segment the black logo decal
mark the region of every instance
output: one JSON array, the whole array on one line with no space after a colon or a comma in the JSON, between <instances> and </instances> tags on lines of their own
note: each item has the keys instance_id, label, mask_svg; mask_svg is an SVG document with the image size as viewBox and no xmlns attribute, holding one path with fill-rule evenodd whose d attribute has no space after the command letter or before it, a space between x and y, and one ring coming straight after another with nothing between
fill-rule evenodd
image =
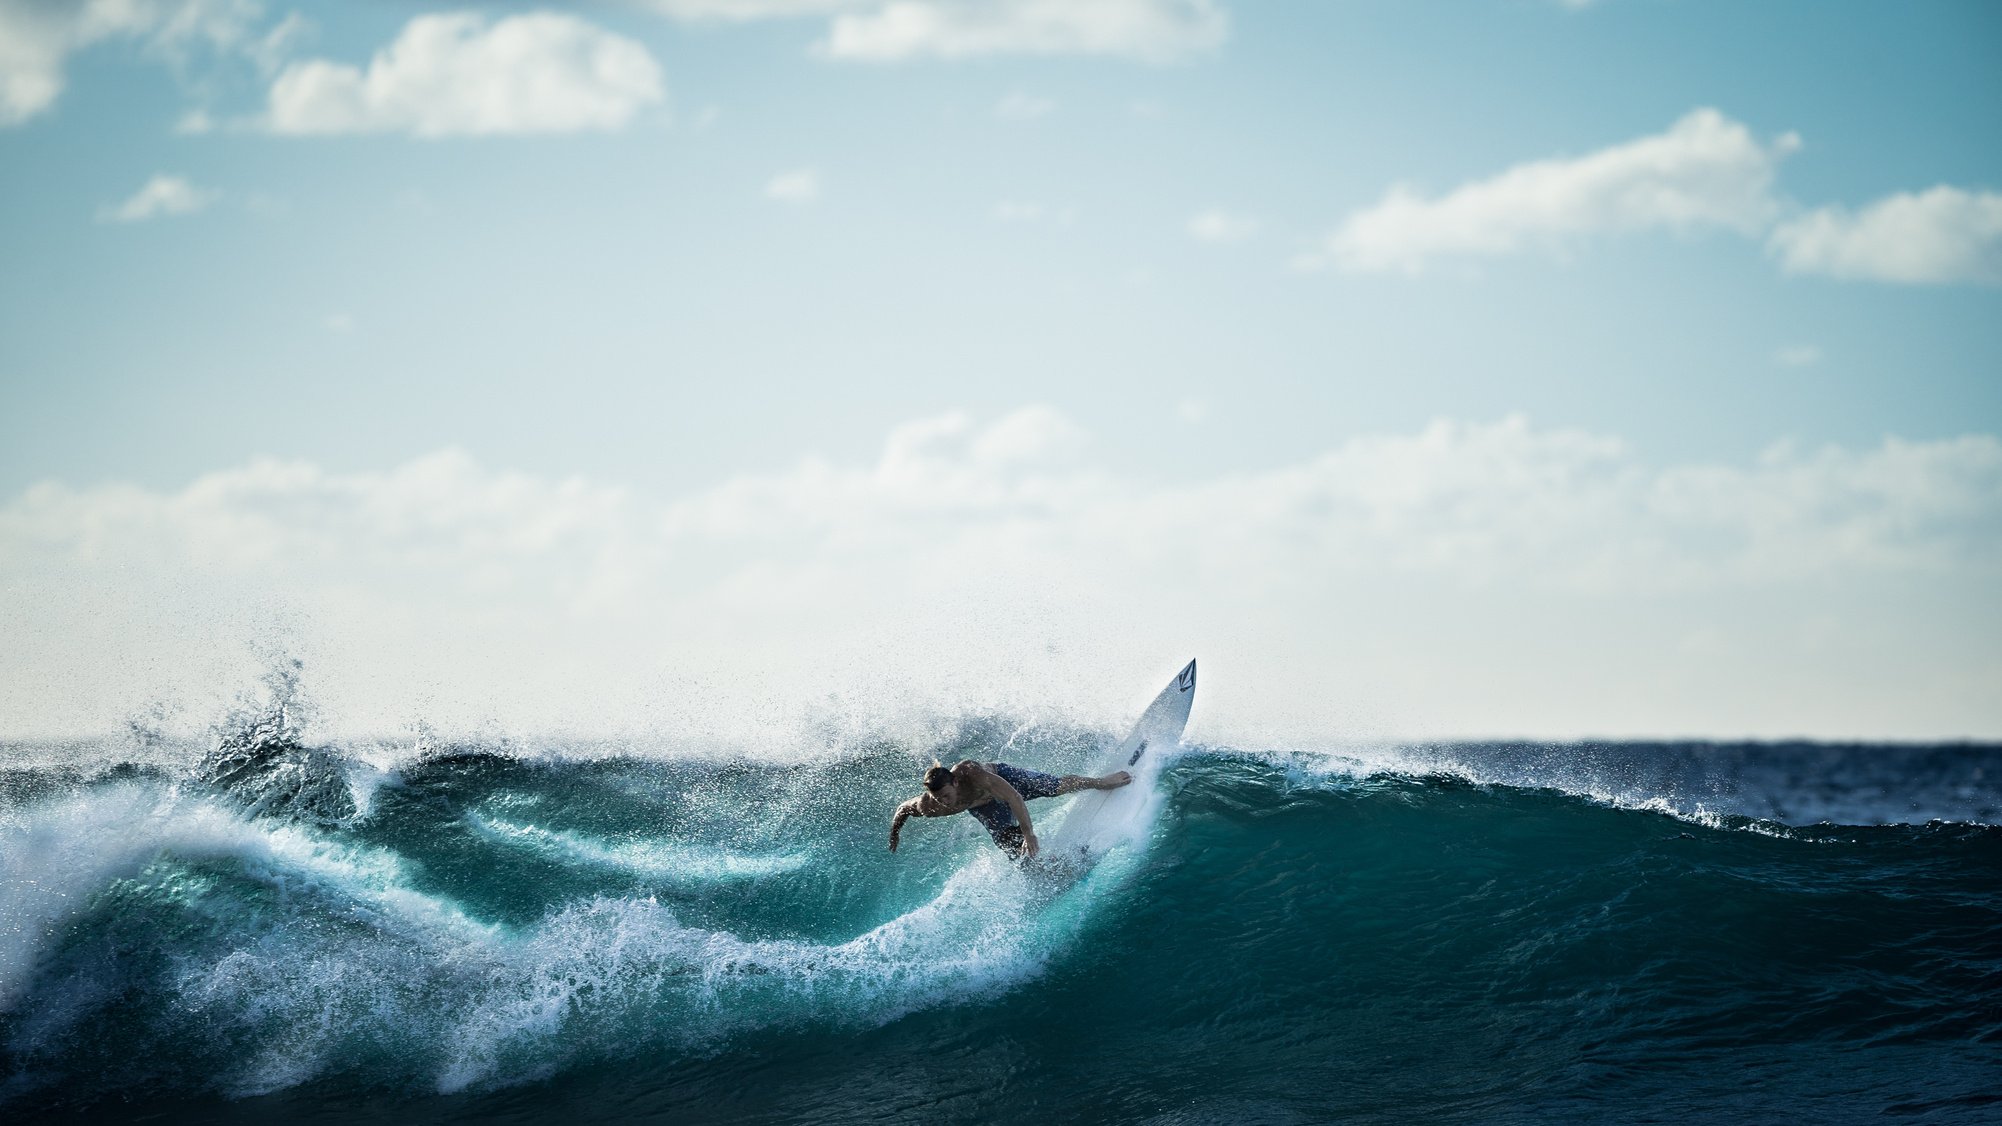
<instances>
[{"instance_id":1,"label":"black logo decal","mask_svg":"<svg viewBox=\"0 0 2002 1126\"><path fill-rule=\"evenodd\" d=\"M1128 765L1131 766L1135 764L1147 748L1147 743L1144 739L1136 748L1128 760Z\"/></svg>"},{"instance_id":2,"label":"black logo decal","mask_svg":"<svg viewBox=\"0 0 2002 1126\"><path fill-rule=\"evenodd\" d=\"M1195 671L1193 661L1190 666L1182 671L1178 676L1177 684L1180 691L1185 692L1189 691L1194 687Z\"/></svg>"}]
</instances>

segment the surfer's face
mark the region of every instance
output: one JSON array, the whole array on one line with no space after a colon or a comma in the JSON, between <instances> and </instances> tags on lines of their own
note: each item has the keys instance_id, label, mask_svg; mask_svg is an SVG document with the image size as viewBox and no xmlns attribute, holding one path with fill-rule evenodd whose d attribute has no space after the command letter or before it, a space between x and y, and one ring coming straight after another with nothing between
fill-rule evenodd
<instances>
[{"instance_id":1,"label":"surfer's face","mask_svg":"<svg viewBox=\"0 0 2002 1126\"><path fill-rule=\"evenodd\" d=\"M935 797L944 803L951 804L957 800L958 794L958 783L956 779L948 779L936 789L932 791Z\"/></svg>"}]
</instances>

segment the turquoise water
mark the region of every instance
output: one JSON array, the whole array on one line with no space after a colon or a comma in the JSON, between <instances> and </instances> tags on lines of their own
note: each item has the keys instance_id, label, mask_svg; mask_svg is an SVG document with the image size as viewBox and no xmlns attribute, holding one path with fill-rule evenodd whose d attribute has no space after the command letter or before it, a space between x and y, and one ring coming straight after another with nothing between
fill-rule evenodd
<instances>
[{"instance_id":1,"label":"turquoise water","mask_svg":"<svg viewBox=\"0 0 2002 1126\"><path fill-rule=\"evenodd\" d=\"M1116 735L974 717L937 742L857 741L788 763L571 746L446 747L382 758L378 748L309 747L282 727L239 731L191 759L13 746L0 798L0 1112L166 1121L339 1120L983 1121L1018 1115L1067 1122L1997 1119L2002 1114L2002 749L1990 747L1495 745L1312 752L1197 747L1162 764L1153 819L1085 878L1007 864L969 817L910 823L898 855L885 850L888 815L931 759L1007 746L1007 760L1051 771L1081 769ZM1061 819L1057 798L1030 806L1046 825Z\"/></svg>"}]
</instances>

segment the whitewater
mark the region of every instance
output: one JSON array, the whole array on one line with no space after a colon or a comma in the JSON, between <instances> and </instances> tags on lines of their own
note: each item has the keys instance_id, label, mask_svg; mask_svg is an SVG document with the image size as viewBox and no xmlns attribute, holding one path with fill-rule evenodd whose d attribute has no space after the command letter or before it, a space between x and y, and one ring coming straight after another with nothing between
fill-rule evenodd
<instances>
[{"instance_id":1,"label":"whitewater","mask_svg":"<svg viewBox=\"0 0 2002 1126\"><path fill-rule=\"evenodd\" d=\"M0 1113L162 1121L666 1119L687 1122L1052 1120L1190 1122L1995 1119L2002 1102L2002 747L1785 744L1491 744L1181 748L1149 778L1153 815L1080 880L1009 864L970 817L911 823L895 856L885 848L889 815L931 761L973 757L1060 772L1088 770L1123 732L991 712L801 736L791 750L545 740L316 741L284 686L192 742L152 737L0 746ZM1040 823L1060 823L1064 798L1032 804Z\"/></svg>"}]
</instances>

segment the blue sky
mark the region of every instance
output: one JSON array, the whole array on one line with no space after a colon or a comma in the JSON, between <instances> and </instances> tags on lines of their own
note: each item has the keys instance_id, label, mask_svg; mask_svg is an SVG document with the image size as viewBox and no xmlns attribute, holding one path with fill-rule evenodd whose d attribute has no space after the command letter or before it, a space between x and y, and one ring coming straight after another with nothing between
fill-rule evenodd
<instances>
[{"instance_id":1,"label":"blue sky","mask_svg":"<svg viewBox=\"0 0 2002 1126\"><path fill-rule=\"evenodd\" d=\"M1298 734L2002 734L1996 446L2002 415L2002 13L1985 3L1259 3L1252 0L659 0L570 6L0 1L0 499L8 600L40 689L0 703L0 731L89 729L187 686L102 671L105 651L232 645L288 613L325 635L322 685L354 726L382 726L466 693L443 649L405 670L433 687L423 706L355 670L387 639L352 622L420 605L424 562L306 577L280 549L223 574L193 533L166 535L204 481L269 465L314 473L311 502L267 480L244 505L308 539L332 501L397 486L399 468L463 458L465 489L580 482L637 508L575 560L523 546L518 561L557 587L508 580L461 613L520 614L569 639L580 683L626 682L593 712L632 714L677 676L788 682L878 629L918 652L977 633L987 656L948 661L968 684L1003 675L1104 694L1176 662L1149 644L1241 652L1238 726ZM658 608L677 657L548 610L547 591L606 573L606 543L653 542L663 518L826 466L887 479L901 428L953 415L972 491L917 506L957 510L948 551L910 574L783 515L759 549L675 541L627 572L618 598ZM148 584L209 589L167 627L108 628L90 644L50 604L142 603ZM1221 557L1201 525L1142 519L1180 491L1217 498L1226 511L1293 496ZM1097 578L1076 519L1150 535L1146 578ZM782 612L784 590L883 588L843 619ZM1578 656L1616 603L1635 613L1620 674ZM1522 631L1544 635L1517 687L1462 693L1443 686L1492 679ZM840 491L884 552L919 518ZM1179 632L1120 599L1143 586L1199 605ZM1576 544L1629 544L1549 594ZM1734 664L1675 655L1711 618ZM871 668L878 679L921 683L937 653ZM1690 514L1678 499L1690 480L1741 507ZM528 656L493 660L487 680L537 681ZM745 613L773 624L726 661L715 638L743 636ZM1450 482L1398 509L1398 474ZM984 461L975 447L995 430L1031 452ZM1234 630L1226 587L1268 591ZM730 610L730 591L762 582L764 610ZM1285 493L1314 472L1345 502ZM1069 653L1050 674L1024 672L1035 647ZM556 703L509 722L582 724ZM426 534L476 553L474 532L441 524ZM1782 654L1846 652L1823 670ZM1808 643L1817 621L1847 640Z\"/></svg>"}]
</instances>

